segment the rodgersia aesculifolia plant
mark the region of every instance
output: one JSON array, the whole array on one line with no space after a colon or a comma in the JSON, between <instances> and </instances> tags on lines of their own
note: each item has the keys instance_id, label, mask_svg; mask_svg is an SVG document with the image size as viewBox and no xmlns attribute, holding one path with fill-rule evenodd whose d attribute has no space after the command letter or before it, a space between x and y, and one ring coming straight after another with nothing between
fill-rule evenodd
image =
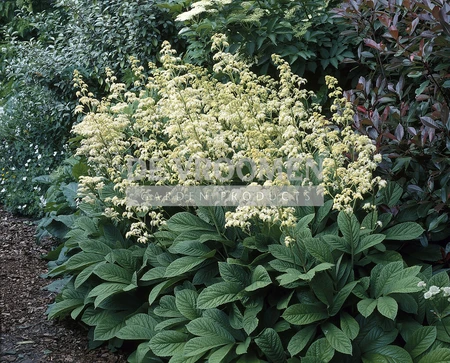
<instances>
[{"instance_id":1,"label":"rodgersia aesculifolia plant","mask_svg":"<svg viewBox=\"0 0 450 363\"><path fill-rule=\"evenodd\" d=\"M124 195L127 187L134 185L180 185L223 184L222 174L205 167L201 181L194 170L195 164L185 164L190 160L231 160L234 164L243 159L255 161L257 168L260 160L264 160L272 167L281 160L281 174L271 180L261 167L258 179L248 181L268 185L292 185L287 164L288 160L300 160L293 171L303 175L311 160L321 167L320 178L302 177L301 186L323 186L326 196L334 199L334 209L350 211L382 182L371 175L380 158L368 137L356 134L351 127L353 116L352 106L346 101L334 78L328 76L326 80L333 101L331 118L325 117L319 104L314 103L314 93L304 88L305 80L292 73L288 64L276 55L273 60L278 67L279 79L274 79L268 76L258 76L236 56L223 51L227 45L225 37L219 35L214 38L215 51L213 73L202 67L183 63L167 42L163 44L160 60L161 68L150 62L150 77L146 76L137 60L130 59L136 80L130 89L108 71L106 81L110 86L110 95L98 101L89 91L80 74L75 72L75 82L80 102L77 111L86 115L72 130L83 138L77 153L86 156L89 164L96 176L81 178L79 192L84 201L95 202L105 185L113 184L116 195L101 200L107 206L106 215L116 218L137 218L131 230L141 242L146 241L147 232L137 233L138 228L146 228L146 223L140 218L150 210L144 206L128 207ZM227 225L248 228L251 220L258 220L283 227L293 226L296 222L293 208L257 207L240 207L227 213ZM158 164L158 179L153 171L137 169L130 173L129 165L135 158L145 162L154 161ZM162 214L154 210L151 224L158 225L163 221ZM191 169L181 174L177 167L180 160ZM225 170L228 164L219 162L219 171Z\"/></svg>"}]
</instances>

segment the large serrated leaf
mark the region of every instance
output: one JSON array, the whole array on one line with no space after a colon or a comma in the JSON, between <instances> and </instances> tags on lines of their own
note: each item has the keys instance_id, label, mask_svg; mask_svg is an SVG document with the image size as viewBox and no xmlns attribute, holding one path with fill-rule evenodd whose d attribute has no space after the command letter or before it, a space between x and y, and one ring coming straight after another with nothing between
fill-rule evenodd
<instances>
[{"instance_id":1,"label":"large serrated leaf","mask_svg":"<svg viewBox=\"0 0 450 363\"><path fill-rule=\"evenodd\" d=\"M150 341L149 345L153 352L157 355L161 357L167 357L172 356L178 354L182 354L183 350L188 339L188 335L182 332L167 330L169 331L163 331L155 335Z\"/></svg>"},{"instance_id":2,"label":"large serrated leaf","mask_svg":"<svg viewBox=\"0 0 450 363\"><path fill-rule=\"evenodd\" d=\"M84 300L82 299L67 299L50 305L50 306L48 310L48 319L52 319L58 317L62 317L67 315L73 310L77 308L77 307L84 306Z\"/></svg>"},{"instance_id":3,"label":"large serrated leaf","mask_svg":"<svg viewBox=\"0 0 450 363\"><path fill-rule=\"evenodd\" d=\"M372 314L375 309L377 305L377 300L372 299L368 298L370 299L365 299L358 302L357 307L358 311L366 318Z\"/></svg>"},{"instance_id":4,"label":"large serrated leaf","mask_svg":"<svg viewBox=\"0 0 450 363\"><path fill-rule=\"evenodd\" d=\"M326 339L327 338L322 338L313 342L307 351L305 358L312 358L316 360L312 360L302 359L302 363L305 361L309 363L310 362L329 362L334 357L335 351Z\"/></svg>"},{"instance_id":5,"label":"large serrated leaf","mask_svg":"<svg viewBox=\"0 0 450 363\"><path fill-rule=\"evenodd\" d=\"M326 339L329 343L331 347L337 351L348 355L352 355L352 344L350 338L340 329L333 324L329 322L324 322L321 327Z\"/></svg>"},{"instance_id":6,"label":"large serrated leaf","mask_svg":"<svg viewBox=\"0 0 450 363\"><path fill-rule=\"evenodd\" d=\"M340 313L340 325L342 330L351 340L355 339L358 335L360 328L358 323L352 316L345 312Z\"/></svg>"},{"instance_id":7,"label":"large serrated leaf","mask_svg":"<svg viewBox=\"0 0 450 363\"><path fill-rule=\"evenodd\" d=\"M272 362L277 363L282 363L286 362L286 359L284 351L281 340L277 333L274 329L270 328L266 328L256 339L255 337L255 342L268 359Z\"/></svg>"},{"instance_id":8,"label":"large serrated leaf","mask_svg":"<svg viewBox=\"0 0 450 363\"><path fill-rule=\"evenodd\" d=\"M304 238L303 242L306 248L311 255L320 262L334 263L334 259L331 253L331 250L328 244L323 242L320 238Z\"/></svg>"},{"instance_id":9,"label":"large serrated leaf","mask_svg":"<svg viewBox=\"0 0 450 363\"><path fill-rule=\"evenodd\" d=\"M362 357L363 363L383 362L402 363L412 363L413 361L411 357L406 350L398 346L389 345L387 346L381 347L369 352L365 353Z\"/></svg>"},{"instance_id":10,"label":"large serrated leaf","mask_svg":"<svg viewBox=\"0 0 450 363\"><path fill-rule=\"evenodd\" d=\"M233 264L231 264L224 262L219 262L218 264L221 277L226 281L230 282L235 283L241 284L243 287L248 285L250 283L250 279L249 274L244 267Z\"/></svg>"},{"instance_id":11,"label":"large serrated leaf","mask_svg":"<svg viewBox=\"0 0 450 363\"><path fill-rule=\"evenodd\" d=\"M197 241L182 241L172 245L169 249L171 253L184 255L189 256L195 256L200 257L206 254L211 251L206 245L201 243Z\"/></svg>"},{"instance_id":12,"label":"large serrated leaf","mask_svg":"<svg viewBox=\"0 0 450 363\"><path fill-rule=\"evenodd\" d=\"M197 302L198 294L195 290L185 289L176 292L175 297L176 306L179 312L188 319L193 320L201 316L201 311L197 307Z\"/></svg>"},{"instance_id":13,"label":"large serrated leaf","mask_svg":"<svg viewBox=\"0 0 450 363\"><path fill-rule=\"evenodd\" d=\"M204 262L205 258L190 256L184 256L177 259L170 264L166 269L165 274L165 278L178 276L190 271Z\"/></svg>"},{"instance_id":14,"label":"large serrated leaf","mask_svg":"<svg viewBox=\"0 0 450 363\"><path fill-rule=\"evenodd\" d=\"M371 247L372 247L379 244L380 243L385 239L385 235L381 234L373 234L371 235L365 236L365 237L361 239L357 247L354 252L356 254L364 251Z\"/></svg>"},{"instance_id":15,"label":"large serrated leaf","mask_svg":"<svg viewBox=\"0 0 450 363\"><path fill-rule=\"evenodd\" d=\"M210 355L208 359L208 363L222 363L229 354L231 350L231 349L236 345L232 343L224 346L216 350Z\"/></svg>"},{"instance_id":16,"label":"large serrated leaf","mask_svg":"<svg viewBox=\"0 0 450 363\"><path fill-rule=\"evenodd\" d=\"M271 284L272 282L270 277L267 271L262 265L259 265L252 271L251 276L251 284L245 288L245 291L254 291L265 287Z\"/></svg>"},{"instance_id":17,"label":"large serrated leaf","mask_svg":"<svg viewBox=\"0 0 450 363\"><path fill-rule=\"evenodd\" d=\"M396 301L396 300L391 297L387 296L382 296L377 299L377 308L380 313L381 314L386 317L392 320L396 318L398 310L398 305Z\"/></svg>"},{"instance_id":18,"label":"large serrated leaf","mask_svg":"<svg viewBox=\"0 0 450 363\"><path fill-rule=\"evenodd\" d=\"M230 344L229 340L219 336L211 336L207 338L201 337L191 338L186 344L184 348L183 353L186 357L190 357L204 353L211 349Z\"/></svg>"},{"instance_id":19,"label":"large serrated leaf","mask_svg":"<svg viewBox=\"0 0 450 363\"><path fill-rule=\"evenodd\" d=\"M64 265L68 270L80 270L85 268L88 266L104 261L104 256L100 255L96 253L89 253L82 251L81 251L70 258Z\"/></svg>"},{"instance_id":20,"label":"large serrated leaf","mask_svg":"<svg viewBox=\"0 0 450 363\"><path fill-rule=\"evenodd\" d=\"M357 219L355 215L346 213L345 211L341 211L338 215L337 221L339 228L343 235L348 247L353 251L357 248L359 242L360 232L360 224Z\"/></svg>"},{"instance_id":21,"label":"large serrated leaf","mask_svg":"<svg viewBox=\"0 0 450 363\"><path fill-rule=\"evenodd\" d=\"M329 311L330 316L333 316L337 314L340 310L348 297L358 283L357 281L353 281L344 286L336 295L333 300L333 302L332 306Z\"/></svg>"},{"instance_id":22,"label":"large serrated leaf","mask_svg":"<svg viewBox=\"0 0 450 363\"><path fill-rule=\"evenodd\" d=\"M186 212L180 212L171 217L166 223L167 227L172 231L176 232L197 231L208 231L212 232L216 231L215 227L196 216L190 213Z\"/></svg>"},{"instance_id":23,"label":"large serrated leaf","mask_svg":"<svg viewBox=\"0 0 450 363\"><path fill-rule=\"evenodd\" d=\"M157 324L157 321L149 315L141 313L134 315L125 321L125 326L115 335L119 338L125 340L150 340L155 334L155 328Z\"/></svg>"},{"instance_id":24,"label":"large serrated leaf","mask_svg":"<svg viewBox=\"0 0 450 363\"><path fill-rule=\"evenodd\" d=\"M117 265L110 263L98 265L94 272L97 276L106 281L111 282L115 282L129 284L132 278L133 272L125 269Z\"/></svg>"},{"instance_id":25,"label":"large serrated leaf","mask_svg":"<svg viewBox=\"0 0 450 363\"><path fill-rule=\"evenodd\" d=\"M312 325L303 328L296 333L290 340L287 348L292 357L300 353L307 345L312 339L315 335L316 331L316 326Z\"/></svg>"},{"instance_id":26,"label":"large serrated leaf","mask_svg":"<svg viewBox=\"0 0 450 363\"><path fill-rule=\"evenodd\" d=\"M404 348L408 351L412 358L417 358L421 354L425 352L435 341L437 336L437 330L435 326L424 326L419 328L414 330L414 331L408 339Z\"/></svg>"},{"instance_id":27,"label":"large serrated leaf","mask_svg":"<svg viewBox=\"0 0 450 363\"><path fill-rule=\"evenodd\" d=\"M450 362L450 349L446 348L438 348L426 354L420 359L418 363L446 363Z\"/></svg>"},{"instance_id":28,"label":"large serrated leaf","mask_svg":"<svg viewBox=\"0 0 450 363\"><path fill-rule=\"evenodd\" d=\"M225 281L217 283L206 288L200 293L197 302L198 308L203 309L207 309L214 308L221 305L240 299L242 290L242 286L239 284Z\"/></svg>"},{"instance_id":29,"label":"large serrated leaf","mask_svg":"<svg viewBox=\"0 0 450 363\"><path fill-rule=\"evenodd\" d=\"M99 285L92 289L88 295L88 297L95 297L94 306L96 307L102 302L109 297L118 293L123 292L123 289L128 285L121 283L106 282Z\"/></svg>"},{"instance_id":30,"label":"large serrated leaf","mask_svg":"<svg viewBox=\"0 0 450 363\"><path fill-rule=\"evenodd\" d=\"M323 304L296 304L291 306L286 309L282 316L285 320L292 324L297 325L307 325L314 322L327 318L328 314L326 308Z\"/></svg>"},{"instance_id":31,"label":"large serrated leaf","mask_svg":"<svg viewBox=\"0 0 450 363\"><path fill-rule=\"evenodd\" d=\"M192 334L197 336L209 338L215 336L220 337L229 341L228 343L234 343L235 340L231 333L225 328L221 326L218 322L210 318L206 317L201 317L192 321L186 325L187 330Z\"/></svg>"},{"instance_id":32,"label":"large serrated leaf","mask_svg":"<svg viewBox=\"0 0 450 363\"><path fill-rule=\"evenodd\" d=\"M387 240L393 240L406 241L413 240L419 237L425 230L418 224L414 222L405 222L396 225L384 231Z\"/></svg>"},{"instance_id":33,"label":"large serrated leaf","mask_svg":"<svg viewBox=\"0 0 450 363\"><path fill-rule=\"evenodd\" d=\"M103 316L103 318L99 320L94 330L94 340L99 341L106 341L112 339L116 336L117 332L121 330L125 325L125 318L128 312L121 312L117 313L109 313Z\"/></svg>"}]
</instances>

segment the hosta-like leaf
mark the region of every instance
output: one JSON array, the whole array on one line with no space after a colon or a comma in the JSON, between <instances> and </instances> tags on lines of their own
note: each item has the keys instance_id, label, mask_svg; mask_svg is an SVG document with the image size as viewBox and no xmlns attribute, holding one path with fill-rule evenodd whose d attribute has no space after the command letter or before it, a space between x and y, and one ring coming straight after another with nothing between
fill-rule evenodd
<instances>
[{"instance_id":1,"label":"hosta-like leaf","mask_svg":"<svg viewBox=\"0 0 450 363\"><path fill-rule=\"evenodd\" d=\"M333 263L335 262L332 256L330 247L319 238L306 238L302 240L304 244L309 253L320 262Z\"/></svg>"},{"instance_id":2,"label":"hosta-like leaf","mask_svg":"<svg viewBox=\"0 0 450 363\"><path fill-rule=\"evenodd\" d=\"M437 336L437 331L436 327L432 326L424 326L415 330L408 339L408 340L404 348L408 351L412 358L417 358L421 354L427 350L435 341Z\"/></svg>"},{"instance_id":3,"label":"hosta-like leaf","mask_svg":"<svg viewBox=\"0 0 450 363\"><path fill-rule=\"evenodd\" d=\"M348 297L358 283L358 281L353 281L344 286L336 295L333 300L333 303L331 309L329 310L330 316L333 316L337 314L340 310Z\"/></svg>"},{"instance_id":4,"label":"hosta-like leaf","mask_svg":"<svg viewBox=\"0 0 450 363\"><path fill-rule=\"evenodd\" d=\"M350 338L340 329L333 324L328 322L322 324L322 330L325 336L331 347L337 351L348 355L352 355L352 346Z\"/></svg>"},{"instance_id":5,"label":"hosta-like leaf","mask_svg":"<svg viewBox=\"0 0 450 363\"><path fill-rule=\"evenodd\" d=\"M103 318L99 320L94 330L94 340L101 341L106 341L114 338L119 331L125 326L125 321L126 313L120 312L122 313L112 313L106 314Z\"/></svg>"},{"instance_id":6,"label":"hosta-like leaf","mask_svg":"<svg viewBox=\"0 0 450 363\"><path fill-rule=\"evenodd\" d=\"M334 357L335 351L326 339L327 338L322 338L313 342L307 351L306 358L310 357L318 360L316 362L329 362ZM303 363L304 359L302 359L302 363ZM309 362L308 360L305 361Z\"/></svg>"},{"instance_id":7,"label":"hosta-like leaf","mask_svg":"<svg viewBox=\"0 0 450 363\"><path fill-rule=\"evenodd\" d=\"M208 359L208 363L220 363L224 362L224 360L229 354L235 345L236 344L231 343L224 346L216 350L210 355Z\"/></svg>"},{"instance_id":8,"label":"hosta-like leaf","mask_svg":"<svg viewBox=\"0 0 450 363\"><path fill-rule=\"evenodd\" d=\"M297 325L307 325L314 322L327 318L328 314L326 308L323 304L296 304L291 306L286 309L282 316L285 320L292 324Z\"/></svg>"},{"instance_id":9,"label":"hosta-like leaf","mask_svg":"<svg viewBox=\"0 0 450 363\"><path fill-rule=\"evenodd\" d=\"M345 312L340 313L340 325L342 330L351 340L355 339L358 335L360 328L358 323L352 316Z\"/></svg>"},{"instance_id":10,"label":"hosta-like leaf","mask_svg":"<svg viewBox=\"0 0 450 363\"><path fill-rule=\"evenodd\" d=\"M221 277L226 281L230 282L235 283L241 284L243 287L248 285L250 283L250 279L249 274L245 268L234 264L230 264L225 262L219 262L218 264Z\"/></svg>"},{"instance_id":11,"label":"hosta-like leaf","mask_svg":"<svg viewBox=\"0 0 450 363\"><path fill-rule=\"evenodd\" d=\"M57 317L61 317L67 315L73 310L80 306L84 306L84 300L82 299L69 299L54 303L49 307L48 312L48 319L52 319Z\"/></svg>"},{"instance_id":12,"label":"hosta-like leaf","mask_svg":"<svg viewBox=\"0 0 450 363\"><path fill-rule=\"evenodd\" d=\"M236 283L227 282L223 282L217 283L206 288L200 293L197 302L198 308L203 309L215 308L215 307L240 299L242 291L243 290L241 285Z\"/></svg>"},{"instance_id":13,"label":"hosta-like leaf","mask_svg":"<svg viewBox=\"0 0 450 363\"><path fill-rule=\"evenodd\" d=\"M201 243L197 241L182 241L172 245L169 249L171 253L184 255L189 256L195 256L200 257L206 254L211 251L206 245Z\"/></svg>"},{"instance_id":14,"label":"hosta-like leaf","mask_svg":"<svg viewBox=\"0 0 450 363\"><path fill-rule=\"evenodd\" d=\"M384 296L377 298L377 308L380 313L386 317L392 320L394 320L397 315L398 309L398 305L396 301L396 300L391 297L387 296L383 297Z\"/></svg>"},{"instance_id":15,"label":"hosta-like leaf","mask_svg":"<svg viewBox=\"0 0 450 363\"><path fill-rule=\"evenodd\" d=\"M184 333L176 331L166 330L168 331L163 331L155 335L150 341L150 347L155 354L161 357L167 357L182 353L185 345L188 339L188 335Z\"/></svg>"},{"instance_id":16,"label":"hosta-like leaf","mask_svg":"<svg viewBox=\"0 0 450 363\"><path fill-rule=\"evenodd\" d=\"M90 265L98 263L104 261L104 256L96 253L89 253L82 251L81 251L70 258L64 265L68 270L76 270L83 269Z\"/></svg>"},{"instance_id":17,"label":"hosta-like leaf","mask_svg":"<svg viewBox=\"0 0 450 363\"><path fill-rule=\"evenodd\" d=\"M395 240L406 241L415 239L419 237L425 230L418 224L414 222L405 222L396 225L384 231L387 240Z\"/></svg>"},{"instance_id":18,"label":"hosta-like leaf","mask_svg":"<svg viewBox=\"0 0 450 363\"><path fill-rule=\"evenodd\" d=\"M268 359L272 362L277 363L283 363L287 361L285 356L283 347L280 338L275 330L271 328L266 328L256 339L255 337L255 342Z\"/></svg>"}]
</instances>

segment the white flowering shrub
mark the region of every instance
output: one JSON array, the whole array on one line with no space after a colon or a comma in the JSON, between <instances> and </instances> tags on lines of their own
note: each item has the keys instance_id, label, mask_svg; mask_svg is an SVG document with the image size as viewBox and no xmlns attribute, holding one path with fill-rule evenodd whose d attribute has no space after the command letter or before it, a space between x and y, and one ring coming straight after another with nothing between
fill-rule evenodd
<instances>
[{"instance_id":1,"label":"white flowering shrub","mask_svg":"<svg viewBox=\"0 0 450 363\"><path fill-rule=\"evenodd\" d=\"M220 160L226 158L237 164L243 159L259 160L263 158L272 166L281 159L282 177L270 181L266 175L259 175L262 185L289 185L291 181L286 173L288 160L305 160L304 165L298 165L298 170L306 170L306 160L314 160L322 166L322 178L317 181L310 178L302 178L301 186L323 186L326 197L333 199L333 209L351 211L356 204L374 191L381 178L372 178L372 173L381 157L374 154L375 148L367 137L353 133L352 126L353 109L344 99L335 79L328 77L327 81L333 101L331 117L325 117L319 105L314 103L314 94L304 88L305 80L293 74L287 63L274 56L279 72L279 80L254 74L249 67L235 56L221 51L227 41L218 35L215 39L216 54L213 74L203 68L183 63L166 42L161 53L162 68L150 64L151 74L148 78L142 73L143 68L133 59L133 69L136 78L132 88L117 82L116 77L109 71L106 81L110 86L110 95L98 101L89 91L80 74L76 73L75 80L81 102L76 111L85 114L82 122L74 126L74 132L83 138L76 154L85 156L96 177L82 179L79 191L83 200L93 203L99 192L91 194L92 186L99 191L109 182L118 194L103 201L108 204L108 212L119 218L129 218L148 211L145 207L128 207L124 195L127 187L147 184L173 185L222 184L221 174L214 170L205 170L203 179L199 181L193 169L182 175L176 164L194 159ZM258 220L291 228L296 222L295 209L240 207L226 214L227 225L248 229L253 221ZM155 181L149 171L135 170L130 179L129 164L135 158L147 162L157 159L161 177ZM137 233L139 226L146 227L140 222L131 229ZM146 241L144 232L139 234L141 241ZM372 208L369 202L365 208Z\"/></svg>"}]
</instances>

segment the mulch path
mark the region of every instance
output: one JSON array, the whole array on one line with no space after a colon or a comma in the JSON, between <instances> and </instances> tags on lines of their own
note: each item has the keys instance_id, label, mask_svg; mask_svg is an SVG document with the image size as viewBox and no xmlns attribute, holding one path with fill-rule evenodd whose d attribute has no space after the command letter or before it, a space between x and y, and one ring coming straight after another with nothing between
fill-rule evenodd
<instances>
[{"instance_id":1,"label":"mulch path","mask_svg":"<svg viewBox=\"0 0 450 363\"><path fill-rule=\"evenodd\" d=\"M51 282L39 276L47 272L46 263L41 257L55 246L55 242L49 239L38 244L35 237L36 227L31 220L14 216L3 210L0 205L0 344L0 362L26 362L30 363L49 362L85 362L125 363L127 354L118 352L112 353L105 346L94 350L88 350L87 329L75 321L49 321L45 314L48 304L52 303L56 294L42 289Z\"/></svg>"}]
</instances>

